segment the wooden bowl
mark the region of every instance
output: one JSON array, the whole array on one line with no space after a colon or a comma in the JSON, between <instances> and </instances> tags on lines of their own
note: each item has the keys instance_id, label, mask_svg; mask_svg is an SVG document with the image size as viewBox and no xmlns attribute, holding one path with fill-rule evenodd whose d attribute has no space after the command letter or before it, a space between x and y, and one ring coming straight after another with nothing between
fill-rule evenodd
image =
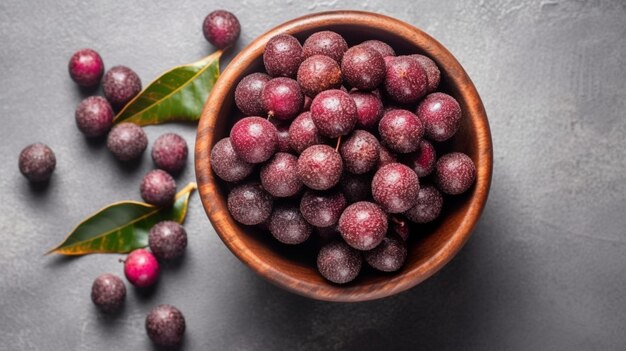
<instances>
[{"instance_id":1,"label":"wooden bowl","mask_svg":"<svg viewBox=\"0 0 626 351\"><path fill-rule=\"evenodd\" d=\"M195 151L196 174L200 195L205 211L221 239L236 256L258 274L275 284L288 290L315 299L335 301L363 301L385 297L407 290L434 274L453 258L468 239L485 205L490 185L492 172L492 144L487 117L481 100L472 82L460 64L449 51L433 38L415 27L393 18L374 13L351 11L334 11L309 15L295 19L278 26L257 38L237 55L223 72L206 103L199 123ZM369 271L366 266L357 279L345 285L338 285L328 282L317 272L315 242L292 247L280 244L270 235L255 228L238 224L229 214L226 203L227 187L211 170L210 150L216 142L227 136L235 120L241 116L234 103L234 91L237 84L245 75L263 70L262 56L264 48L269 39L280 33L292 34L302 42L311 34L323 30L332 30L342 34L351 45L370 39L380 39L392 45L399 54L423 53L433 59L441 69L442 77L439 89L455 97L463 110L463 123L457 135L438 149L462 151L469 155L475 163L477 170L476 183L468 192L460 196L445 198L442 216L434 223L424 227L413 228L409 242L409 252L405 266L398 272L387 274Z\"/></svg>"}]
</instances>

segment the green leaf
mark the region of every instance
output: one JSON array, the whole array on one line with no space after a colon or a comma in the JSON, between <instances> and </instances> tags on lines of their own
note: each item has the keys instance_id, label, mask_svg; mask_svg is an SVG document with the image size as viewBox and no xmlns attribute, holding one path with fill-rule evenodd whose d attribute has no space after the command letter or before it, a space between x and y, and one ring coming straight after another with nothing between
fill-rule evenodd
<instances>
[{"instance_id":1,"label":"green leaf","mask_svg":"<svg viewBox=\"0 0 626 351\"><path fill-rule=\"evenodd\" d=\"M222 52L218 51L199 61L186 65L176 67L166 72L150 84L123 108L114 119L114 123L127 122L132 122L139 125L159 124L172 121L181 121L194 122L199 120L203 106L219 75L219 62Z\"/></svg>"},{"instance_id":2,"label":"green leaf","mask_svg":"<svg viewBox=\"0 0 626 351\"><path fill-rule=\"evenodd\" d=\"M61 244L45 254L56 253L67 255L81 255L93 253L126 253L138 248L148 246L148 233L152 226L163 220L170 220L182 223L186 216L190 194L197 188L196 183L190 183L177 194L173 206L166 208L159 208L145 203L133 201L125 201L112 204L91 215L74 229Z\"/></svg>"}]
</instances>

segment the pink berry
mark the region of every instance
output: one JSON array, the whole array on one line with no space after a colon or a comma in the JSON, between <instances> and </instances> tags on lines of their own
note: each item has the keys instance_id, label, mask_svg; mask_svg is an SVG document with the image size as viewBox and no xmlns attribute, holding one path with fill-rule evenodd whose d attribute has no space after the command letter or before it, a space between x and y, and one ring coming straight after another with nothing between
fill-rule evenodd
<instances>
[{"instance_id":1,"label":"pink berry","mask_svg":"<svg viewBox=\"0 0 626 351\"><path fill-rule=\"evenodd\" d=\"M87 137L93 138L105 135L112 128L114 114L111 106L105 98L98 96L92 96L83 100L76 109L75 114L76 125L81 132Z\"/></svg>"},{"instance_id":2,"label":"pink berry","mask_svg":"<svg viewBox=\"0 0 626 351\"><path fill-rule=\"evenodd\" d=\"M266 161L275 153L277 146L277 131L275 126L267 120L260 117L246 117L237 122L232 128L230 134L230 141L234 150L240 158L249 163L260 163Z\"/></svg>"},{"instance_id":3,"label":"pink berry","mask_svg":"<svg viewBox=\"0 0 626 351\"><path fill-rule=\"evenodd\" d=\"M409 104L417 102L421 97L425 95L428 87L428 79L425 71L417 60L408 56L399 56L388 59L386 67L385 88L388 95L395 101L402 104Z\"/></svg>"},{"instance_id":4,"label":"pink berry","mask_svg":"<svg viewBox=\"0 0 626 351\"><path fill-rule=\"evenodd\" d=\"M368 132L363 130L356 130L341 144L340 153L343 159L346 170L354 174L364 174L375 168L379 161L379 143L375 136Z\"/></svg>"},{"instance_id":5,"label":"pink berry","mask_svg":"<svg viewBox=\"0 0 626 351\"><path fill-rule=\"evenodd\" d=\"M344 54L348 49L348 44L342 36L332 31L321 31L311 34L306 40L303 45L303 52L305 59L314 55L324 55L330 57L339 64Z\"/></svg>"},{"instance_id":6,"label":"pink berry","mask_svg":"<svg viewBox=\"0 0 626 351\"><path fill-rule=\"evenodd\" d=\"M223 49L232 46L239 37L241 29L240 24L236 16L230 12L223 10L216 10L208 14L203 23L203 33L206 39L213 45L219 49Z\"/></svg>"},{"instance_id":7,"label":"pink berry","mask_svg":"<svg viewBox=\"0 0 626 351\"><path fill-rule=\"evenodd\" d=\"M329 146L325 145L313 145L302 152L298 159L297 170L298 176L305 185L314 190L327 190L334 186L339 182L343 169L343 163L341 157L337 151Z\"/></svg>"},{"instance_id":8,"label":"pink berry","mask_svg":"<svg viewBox=\"0 0 626 351\"><path fill-rule=\"evenodd\" d=\"M341 64L341 71L345 80L348 85L358 89L367 91L376 89L384 80L386 71L385 62L383 58L378 51L365 46L354 46L347 51L344 55Z\"/></svg>"},{"instance_id":9,"label":"pink berry","mask_svg":"<svg viewBox=\"0 0 626 351\"><path fill-rule=\"evenodd\" d=\"M326 138L322 136L312 120L310 112L303 112L292 122L289 128L289 145L299 154L309 147L318 144L322 144L326 142Z\"/></svg>"},{"instance_id":10,"label":"pink berry","mask_svg":"<svg viewBox=\"0 0 626 351\"><path fill-rule=\"evenodd\" d=\"M424 134L424 128L421 120L414 114L407 110L399 109L394 109L385 113L379 124L378 130L383 144L393 151L401 153L407 153L415 151L419 146L419 142Z\"/></svg>"},{"instance_id":11,"label":"pink berry","mask_svg":"<svg viewBox=\"0 0 626 351\"><path fill-rule=\"evenodd\" d=\"M297 168L298 158L292 154L280 152L274 155L261 169L260 175L261 183L264 189L273 196L278 197L287 197L295 195L302 189L303 185L297 174Z\"/></svg>"},{"instance_id":12,"label":"pink berry","mask_svg":"<svg viewBox=\"0 0 626 351\"><path fill-rule=\"evenodd\" d=\"M377 246L383 240L388 228L387 214L377 205L373 203L365 201L361 201L350 205L343 212L339 220L339 230L346 243L352 247L359 250L370 250Z\"/></svg>"},{"instance_id":13,"label":"pink berry","mask_svg":"<svg viewBox=\"0 0 626 351\"><path fill-rule=\"evenodd\" d=\"M421 187L418 196L418 200L415 206L406 211L404 214L410 221L417 223L427 223L436 219L439 215L441 211L443 203L443 198L440 192L433 186L429 184Z\"/></svg>"},{"instance_id":14,"label":"pink berry","mask_svg":"<svg viewBox=\"0 0 626 351\"><path fill-rule=\"evenodd\" d=\"M426 137L434 141L441 142L449 139L456 133L460 126L461 114L461 109L459 104L452 96L442 93L431 93L418 105L416 113L424 124Z\"/></svg>"},{"instance_id":15,"label":"pink berry","mask_svg":"<svg viewBox=\"0 0 626 351\"><path fill-rule=\"evenodd\" d=\"M293 150L289 143L289 130L290 124L280 124L274 123L276 127L277 131L277 152L292 152Z\"/></svg>"},{"instance_id":16,"label":"pink berry","mask_svg":"<svg viewBox=\"0 0 626 351\"><path fill-rule=\"evenodd\" d=\"M454 152L441 156L437 163L435 170L435 177L438 188L444 193L451 195L457 195L465 192L471 187L475 180L476 176L476 169L474 163L470 157L463 153L458 152Z\"/></svg>"},{"instance_id":17,"label":"pink berry","mask_svg":"<svg viewBox=\"0 0 626 351\"><path fill-rule=\"evenodd\" d=\"M104 70L104 65L101 57L96 51L89 49L81 49L72 55L68 64L68 68L70 76L79 86L90 87L97 85L101 80Z\"/></svg>"},{"instance_id":18,"label":"pink berry","mask_svg":"<svg viewBox=\"0 0 626 351\"><path fill-rule=\"evenodd\" d=\"M383 208L387 213L400 213L405 211L412 207L416 204L419 191L419 181L415 172L405 165L398 163L391 163L382 167L376 172L372 181L372 191L373 197Z\"/></svg>"},{"instance_id":19,"label":"pink berry","mask_svg":"<svg viewBox=\"0 0 626 351\"><path fill-rule=\"evenodd\" d=\"M262 91L266 84L271 78L270 76L264 73L260 73L256 72L246 76L239 82L235 90L235 102L240 111L247 116L260 116L266 113L262 103L261 96Z\"/></svg>"},{"instance_id":20,"label":"pink berry","mask_svg":"<svg viewBox=\"0 0 626 351\"><path fill-rule=\"evenodd\" d=\"M261 99L264 110L267 111L268 115L276 118L280 120L288 120L293 118L300 113L304 102L304 98L299 83L291 78L281 77L271 79L266 83L261 93Z\"/></svg>"},{"instance_id":21,"label":"pink berry","mask_svg":"<svg viewBox=\"0 0 626 351\"><path fill-rule=\"evenodd\" d=\"M304 94L313 97L324 90L340 88L342 81L342 72L337 62L328 56L317 55L306 58L299 67L297 74L297 80L301 87Z\"/></svg>"},{"instance_id":22,"label":"pink berry","mask_svg":"<svg viewBox=\"0 0 626 351\"><path fill-rule=\"evenodd\" d=\"M124 269L125 275L130 283L139 288L145 288L154 285L158 279L160 271L159 265L154 255L145 249L136 249L129 254L125 260Z\"/></svg>"},{"instance_id":23,"label":"pink berry","mask_svg":"<svg viewBox=\"0 0 626 351\"><path fill-rule=\"evenodd\" d=\"M356 128L368 130L376 130L378 124L384 113L383 104L379 96L378 96L373 92L367 92L355 91L350 93L350 95L355 102L357 110L357 117Z\"/></svg>"},{"instance_id":24,"label":"pink berry","mask_svg":"<svg viewBox=\"0 0 626 351\"><path fill-rule=\"evenodd\" d=\"M341 90L335 89L320 92L313 100L311 106L311 116L315 125L321 134L330 138L336 138L342 135L350 134L357 120L357 115L356 104L349 94Z\"/></svg>"},{"instance_id":25,"label":"pink berry","mask_svg":"<svg viewBox=\"0 0 626 351\"><path fill-rule=\"evenodd\" d=\"M229 137L222 139L215 144L211 152L210 163L211 161L211 167L217 176L226 181L231 182L236 182L244 179L254 171L254 165L246 162L237 155L233 148Z\"/></svg>"},{"instance_id":26,"label":"pink berry","mask_svg":"<svg viewBox=\"0 0 626 351\"><path fill-rule=\"evenodd\" d=\"M437 160L435 148L433 146L429 141L422 139L419 143L418 149L414 152L402 155L401 158L402 163L413 169L420 178L428 176L434 168Z\"/></svg>"},{"instance_id":27,"label":"pink berry","mask_svg":"<svg viewBox=\"0 0 626 351\"><path fill-rule=\"evenodd\" d=\"M287 34L280 34L270 39L266 45L263 56L263 60L267 73L274 77L286 77L295 78L297 73L298 68L304 59L302 46L296 38Z\"/></svg>"}]
</instances>

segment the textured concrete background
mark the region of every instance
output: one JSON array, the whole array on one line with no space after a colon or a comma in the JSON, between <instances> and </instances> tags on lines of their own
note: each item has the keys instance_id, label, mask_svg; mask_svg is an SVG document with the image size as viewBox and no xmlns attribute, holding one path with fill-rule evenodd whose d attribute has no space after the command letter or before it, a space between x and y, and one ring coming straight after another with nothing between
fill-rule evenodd
<instances>
[{"instance_id":1,"label":"textured concrete background","mask_svg":"<svg viewBox=\"0 0 626 351\"><path fill-rule=\"evenodd\" d=\"M370 1L311 0L306 2L252 1L221 3L214 1L96 1L32 2L4 0L0 3L0 95L2 151L0 157L0 350L138 350L151 348L143 327L145 315L157 303L178 305L188 319L185 350L405 350L622 350L626 348L626 100L626 5L621 1ZM355 304L320 303L287 293L258 278L230 253L215 234L195 194L187 222L191 245L182 264L164 269L158 289L151 296L140 296L130 288L125 310L118 318L105 318L94 309L89 298L91 282L100 272L123 273L117 255L94 255L73 260L41 256L86 215L108 203L123 199L138 199L138 182L153 165L146 153L139 168L121 168L101 143L88 143L76 129L72 112L83 95L70 80L65 67L75 49L91 46L102 54L106 65L125 64L135 69L145 83L170 66L195 60L213 51L201 35L201 23L208 11L225 6L239 17L244 28L238 49L266 30L295 16L332 9L363 9L391 15L424 29L447 46L468 71L483 98L492 127L495 155L495 170L489 202L473 236L461 253L437 275L406 293L380 301ZM58 168L49 187L43 191L32 190L17 170L17 156L22 147L37 140L49 144L57 154ZM167 130L183 134L191 146L194 141L194 126L167 125L145 128L151 141ZM191 160L179 184L194 180Z\"/></svg>"}]
</instances>

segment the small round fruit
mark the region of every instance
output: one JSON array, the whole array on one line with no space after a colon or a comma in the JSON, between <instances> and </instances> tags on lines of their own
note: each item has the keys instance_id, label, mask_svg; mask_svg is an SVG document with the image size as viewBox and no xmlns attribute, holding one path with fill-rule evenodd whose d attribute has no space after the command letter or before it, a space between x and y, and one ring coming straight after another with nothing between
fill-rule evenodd
<instances>
[{"instance_id":1,"label":"small round fruit","mask_svg":"<svg viewBox=\"0 0 626 351\"><path fill-rule=\"evenodd\" d=\"M104 65L102 59L98 53L91 49L81 49L71 56L68 66L69 74L73 81L80 86L87 87L91 87L97 85L101 80L104 70Z\"/></svg>"},{"instance_id":2,"label":"small round fruit","mask_svg":"<svg viewBox=\"0 0 626 351\"><path fill-rule=\"evenodd\" d=\"M312 119L310 112L303 112L292 122L289 128L289 144L297 153L301 153L306 149L311 146L325 143L326 139L319 132Z\"/></svg>"},{"instance_id":3,"label":"small round fruit","mask_svg":"<svg viewBox=\"0 0 626 351\"><path fill-rule=\"evenodd\" d=\"M289 143L289 124L275 124L277 131L277 152L286 152L288 153L293 151Z\"/></svg>"},{"instance_id":4,"label":"small round fruit","mask_svg":"<svg viewBox=\"0 0 626 351\"><path fill-rule=\"evenodd\" d=\"M223 10L217 10L208 14L203 23L203 33L207 41L219 49L224 49L233 45L237 40L239 38L241 29L240 24L236 16L230 12Z\"/></svg>"},{"instance_id":5,"label":"small round fruit","mask_svg":"<svg viewBox=\"0 0 626 351\"><path fill-rule=\"evenodd\" d=\"M398 56L387 60L385 82L385 89L388 95L395 101L402 104L409 104L417 102L426 93L428 86L428 81L426 72L418 61L408 56Z\"/></svg>"},{"instance_id":6,"label":"small round fruit","mask_svg":"<svg viewBox=\"0 0 626 351\"><path fill-rule=\"evenodd\" d=\"M56 158L54 152L47 145L40 143L34 143L24 148L20 154L18 164L20 172L31 182L42 182L46 181L51 177L56 165Z\"/></svg>"},{"instance_id":7,"label":"small round fruit","mask_svg":"<svg viewBox=\"0 0 626 351\"><path fill-rule=\"evenodd\" d=\"M211 167L218 177L229 182L236 182L244 179L254 171L254 165L243 161L237 154L232 147L229 136L217 142L214 146L211 152Z\"/></svg>"},{"instance_id":8,"label":"small round fruit","mask_svg":"<svg viewBox=\"0 0 626 351\"><path fill-rule=\"evenodd\" d=\"M392 235L384 238L382 242L378 246L371 250L364 253L365 260L371 267L384 272L393 272L399 270L405 263L407 256L407 246L406 242L396 235Z\"/></svg>"},{"instance_id":9,"label":"small round fruit","mask_svg":"<svg viewBox=\"0 0 626 351\"><path fill-rule=\"evenodd\" d=\"M314 190L326 190L331 188L339 182L343 169L343 163L341 157L337 151L328 145L315 145L304 150L298 159L297 168L297 172L298 176L305 185Z\"/></svg>"},{"instance_id":10,"label":"small round fruit","mask_svg":"<svg viewBox=\"0 0 626 351\"><path fill-rule=\"evenodd\" d=\"M341 284L347 283L355 279L358 275L361 269L362 263L362 257L361 253L340 240L336 240L322 247L317 258L317 266L320 273L324 278L334 283Z\"/></svg>"},{"instance_id":11,"label":"small round fruit","mask_svg":"<svg viewBox=\"0 0 626 351\"><path fill-rule=\"evenodd\" d=\"M230 142L237 155L246 162L251 163L260 163L266 161L275 153L277 146L277 131L275 126L270 122L260 117L247 117L238 121L232 128L230 134Z\"/></svg>"},{"instance_id":12,"label":"small round fruit","mask_svg":"<svg viewBox=\"0 0 626 351\"><path fill-rule=\"evenodd\" d=\"M160 267L154 255L145 249L136 249L129 254L126 259L124 265L124 272L127 279L130 283L139 288L146 288L155 284L158 279L160 271Z\"/></svg>"},{"instance_id":13,"label":"small round fruit","mask_svg":"<svg viewBox=\"0 0 626 351\"><path fill-rule=\"evenodd\" d=\"M463 153L458 152L454 152L441 156L437 162L435 170L435 177L438 188L445 194L456 195L463 193L469 189L475 181L476 175L476 169L474 163L470 157Z\"/></svg>"},{"instance_id":14,"label":"small round fruit","mask_svg":"<svg viewBox=\"0 0 626 351\"><path fill-rule=\"evenodd\" d=\"M260 184L243 184L232 189L228 196L227 203L229 211L235 220L246 225L254 225L259 224L268 219L272 211L273 200L271 196L262 188Z\"/></svg>"},{"instance_id":15,"label":"small round fruit","mask_svg":"<svg viewBox=\"0 0 626 351\"><path fill-rule=\"evenodd\" d=\"M330 57L339 64L344 54L348 49L348 45L344 38L337 33L330 31L320 31L313 34L306 39L303 45L303 56L306 58L316 55L324 55Z\"/></svg>"},{"instance_id":16,"label":"small round fruit","mask_svg":"<svg viewBox=\"0 0 626 351\"><path fill-rule=\"evenodd\" d=\"M436 152L434 146L429 141L422 139L419 143L418 149L414 152L402 155L401 158L402 163L413 169L420 178L428 176L434 168L437 160L436 157Z\"/></svg>"},{"instance_id":17,"label":"small round fruit","mask_svg":"<svg viewBox=\"0 0 626 351\"><path fill-rule=\"evenodd\" d=\"M349 134L355 126L357 119L357 112L355 103L348 93L338 89L331 89L319 93L313 100L311 106L311 117L317 128L322 135L331 138L336 138L342 135Z\"/></svg>"},{"instance_id":18,"label":"small round fruit","mask_svg":"<svg viewBox=\"0 0 626 351\"><path fill-rule=\"evenodd\" d=\"M356 46L349 49L344 55L341 64L341 71L346 82L351 86L358 89L367 91L376 89L384 80L386 71L385 62L379 52L366 46Z\"/></svg>"},{"instance_id":19,"label":"small round fruit","mask_svg":"<svg viewBox=\"0 0 626 351\"><path fill-rule=\"evenodd\" d=\"M306 58L299 67L297 74L297 80L301 87L304 94L313 97L324 90L340 88L342 81L342 72L337 62L328 56L317 55Z\"/></svg>"},{"instance_id":20,"label":"small round fruit","mask_svg":"<svg viewBox=\"0 0 626 351\"><path fill-rule=\"evenodd\" d=\"M92 96L83 100L77 107L75 113L75 118L78 129L87 137L100 137L107 133L111 128L114 114L112 108L105 98L98 96Z\"/></svg>"},{"instance_id":21,"label":"small round fruit","mask_svg":"<svg viewBox=\"0 0 626 351\"><path fill-rule=\"evenodd\" d=\"M340 182L340 186L348 202L351 203L368 200L371 198L371 175L369 174L356 175L349 173L344 173Z\"/></svg>"},{"instance_id":22,"label":"small round fruit","mask_svg":"<svg viewBox=\"0 0 626 351\"><path fill-rule=\"evenodd\" d=\"M434 61L428 57L423 55L415 54L409 56L415 59L421 64L425 71L428 79L428 86L427 93L435 92L440 82L440 76L441 74L439 69Z\"/></svg>"},{"instance_id":23,"label":"small round fruit","mask_svg":"<svg viewBox=\"0 0 626 351\"><path fill-rule=\"evenodd\" d=\"M339 230L343 238L347 244L356 249L365 251L370 250L379 245L386 233L388 228L388 221L387 216L383 210L377 205L373 203L365 201L361 201L350 205L343 212L339 220Z\"/></svg>"},{"instance_id":24,"label":"small round fruit","mask_svg":"<svg viewBox=\"0 0 626 351\"><path fill-rule=\"evenodd\" d=\"M442 93L431 93L418 105L416 112L418 116L424 124L426 137L434 141L441 142L449 139L456 133L460 126L461 114L461 109L459 104L452 96Z\"/></svg>"},{"instance_id":25,"label":"small round fruit","mask_svg":"<svg viewBox=\"0 0 626 351\"><path fill-rule=\"evenodd\" d=\"M418 223L427 223L436 219L439 215L441 211L443 203L443 198L440 192L432 185L425 185L420 188L417 204L405 212L404 215L413 222Z\"/></svg>"},{"instance_id":26,"label":"small round fruit","mask_svg":"<svg viewBox=\"0 0 626 351\"><path fill-rule=\"evenodd\" d=\"M308 96L305 95L304 100L303 111L309 111L312 102L312 98Z\"/></svg>"},{"instance_id":27,"label":"small round fruit","mask_svg":"<svg viewBox=\"0 0 626 351\"><path fill-rule=\"evenodd\" d=\"M174 133L167 133L158 137L153 144L151 155L156 167L164 170L170 173L175 174L181 171L185 166L188 154L188 149L186 141L179 135Z\"/></svg>"},{"instance_id":28,"label":"small round fruit","mask_svg":"<svg viewBox=\"0 0 626 351\"><path fill-rule=\"evenodd\" d=\"M271 78L268 74L256 72L258 73L253 73L243 78L238 84L235 91L235 102L240 111L247 116L260 116L266 114L261 99L261 93L266 84Z\"/></svg>"},{"instance_id":29,"label":"small round fruit","mask_svg":"<svg viewBox=\"0 0 626 351\"><path fill-rule=\"evenodd\" d=\"M148 141L146 134L141 127L133 123L124 122L117 125L109 132L107 140L107 147L119 161L129 161L139 158L147 147Z\"/></svg>"},{"instance_id":30,"label":"small round fruit","mask_svg":"<svg viewBox=\"0 0 626 351\"><path fill-rule=\"evenodd\" d=\"M384 111L383 104L379 96L372 92L367 92L355 91L350 93L350 95L355 102L357 110L357 117L356 128L371 130L376 130L379 122L383 115Z\"/></svg>"},{"instance_id":31,"label":"small round fruit","mask_svg":"<svg viewBox=\"0 0 626 351\"><path fill-rule=\"evenodd\" d=\"M297 81L290 78L282 77L272 79L266 83L261 93L261 99L264 110L267 111L268 115L276 118L280 120L288 120L293 118L300 113L304 102L304 96Z\"/></svg>"},{"instance_id":32,"label":"small round fruit","mask_svg":"<svg viewBox=\"0 0 626 351\"><path fill-rule=\"evenodd\" d=\"M124 302L126 294L126 287L122 280L118 276L111 274L102 274L95 279L92 285L91 296L92 302L100 309L104 312L109 313L115 312L121 308Z\"/></svg>"},{"instance_id":33,"label":"small round fruit","mask_svg":"<svg viewBox=\"0 0 626 351\"><path fill-rule=\"evenodd\" d=\"M342 213L346 206L346 201L344 196L340 191L320 192L308 190L303 195L300 202L300 211L307 222L316 227L329 227L335 225L338 221Z\"/></svg>"},{"instance_id":34,"label":"small round fruit","mask_svg":"<svg viewBox=\"0 0 626 351\"><path fill-rule=\"evenodd\" d=\"M303 185L297 174L297 169L298 157L288 153L278 152L266 163L262 166L260 174L261 183L264 189L273 196L278 197L287 197L295 195L302 189Z\"/></svg>"},{"instance_id":35,"label":"small round fruit","mask_svg":"<svg viewBox=\"0 0 626 351\"><path fill-rule=\"evenodd\" d=\"M162 304L152 309L146 318L145 324L146 332L153 343L162 347L176 347L182 343L186 327L184 316L178 309L170 305Z\"/></svg>"},{"instance_id":36,"label":"small round fruit","mask_svg":"<svg viewBox=\"0 0 626 351\"><path fill-rule=\"evenodd\" d=\"M120 108L127 104L132 99L142 90L141 80L135 72L129 68L124 66L115 66L108 70L105 75L103 81L103 88L106 99L110 102L113 107Z\"/></svg>"},{"instance_id":37,"label":"small round fruit","mask_svg":"<svg viewBox=\"0 0 626 351\"><path fill-rule=\"evenodd\" d=\"M187 246L187 233L183 226L174 221L161 221L152 227L149 232L149 247L152 252L158 259L169 260L177 258L182 256Z\"/></svg>"},{"instance_id":38,"label":"small round fruit","mask_svg":"<svg viewBox=\"0 0 626 351\"><path fill-rule=\"evenodd\" d=\"M266 45L263 57L264 65L268 74L274 77L284 76L285 77L295 78L297 73L298 68L304 59L302 46L296 38L287 34L279 34L270 39Z\"/></svg>"},{"instance_id":39,"label":"small round fruit","mask_svg":"<svg viewBox=\"0 0 626 351\"><path fill-rule=\"evenodd\" d=\"M160 207L166 207L172 205L174 201L176 193L176 183L170 174L160 169L156 169L147 173L142 180L140 188L141 197L148 203Z\"/></svg>"},{"instance_id":40,"label":"small round fruit","mask_svg":"<svg viewBox=\"0 0 626 351\"><path fill-rule=\"evenodd\" d=\"M378 129L383 144L393 151L400 153L409 153L417 150L420 141L424 134L424 128L421 120L414 114L408 110L398 109L393 109L385 113L379 124Z\"/></svg>"},{"instance_id":41,"label":"small round fruit","mask_svg":"<svg viewBox=\"0 0 626 351\"><path fill-rule=\"evenodd\" d=\"M356 130L341 144L340 153L344 161L346 170L354 174L364 174L375 168L379 161L379 143L375 136L368 132L363 130Z\"/></svg>"},{"instance_id":42,"label":"small round fruit","mask_svg":"<svg viewBox=\"0 0 626 351\"><path fill-rule=\"evenodd\" d=\"M308 239L313 229L309 223L304 219L297 206L291 205L282 205L275 208L270 217L268 226L271 233L276 239L282 243L290 245L294 245L302 243Z\"/></svg>"},{"instance_id":43,"label":"small round fruit","mask_svg":"<svg viewBox=\"0 0 626 351\"><path fill-rule=\"evenodd\" d=\"M391 163L382 167L376 172L372 181L372 194L375 201L382 206L385 211L389 213L400 213L405 211L414 206L417 202L419 190L419 181L416 173L408 167L399 163Z\"/></svg>"},{"instance_id":44,"label":"small round fruit","mask_svg":"<svg viewBox=\"0 0 626 351\"><path fill-rule=\"evenodd\" d=\"M358 45L363 46L364 46L375 50L380 53L382 57L392 56L396 56L396 54L393 48L387 44L381 41L377 40L367 40Z\"/></svg>"},{"instance_id":45,"label":"small round fruit","mask_svg":"<svg viewBox=\"0 0 626 351\"><path fill-rule=\"evenodd\" d=\"M397 162L397 155L388 149L383 145L380 145L379 152L379 159L378 168L380 168L388 164Z\"/></svg>"}]
</instances>

